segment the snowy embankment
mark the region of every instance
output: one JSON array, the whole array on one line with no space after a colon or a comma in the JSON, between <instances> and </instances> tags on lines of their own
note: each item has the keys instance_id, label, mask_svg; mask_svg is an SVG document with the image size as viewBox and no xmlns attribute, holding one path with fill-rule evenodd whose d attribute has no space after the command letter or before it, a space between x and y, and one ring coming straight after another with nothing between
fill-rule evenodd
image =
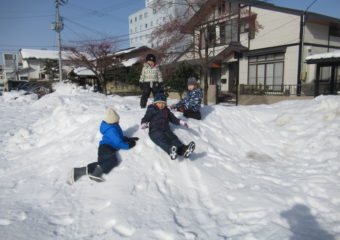
<instances>
[{"instance_id":1,"label":"snowy embankment","mask_svg":"<svg viewBox=\"0 0 340 240\"><path fill-rule=\"evenodd\" d=\"M340 96L323 96L307 101L287 101L271 105L229 107L216 105L203 107L203 121L189 120L189 129L174 126L174 131L185 144L194 139L197 147L190 159L180 159L173 161L159 148L152 143L146 131L139 128L145 109L139 109L139 97L106 96L62 84L56 87L56 91L38 100L33 96L25 96L19 93L5 93L0 98L0 148L0 239L33 239L37 240L56 239L77 239L106 240L119 239L148 240L208 240L231 239L236 240L318 239L327 240L340 239ZM98 129L106 107L112 107L121 115L120 123L127 136L136 136L140 138L135 148L128 151L120 150L118 156L123 162L108 175L105 183L96 183L85 178L71 186L66 183L69 170L76 166L82 166L96 160L98 143L101 136Z\"/></svg>"}]
</instances>

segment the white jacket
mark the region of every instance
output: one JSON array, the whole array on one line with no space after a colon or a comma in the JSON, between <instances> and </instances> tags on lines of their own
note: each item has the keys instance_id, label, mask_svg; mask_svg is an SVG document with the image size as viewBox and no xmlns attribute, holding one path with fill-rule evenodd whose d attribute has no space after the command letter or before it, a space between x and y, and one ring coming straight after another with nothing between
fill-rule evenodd
<instances>
[{"instance_id":1,"label":"white jacket","mask_svg":"<svg viewBox=\"0 0 340 240\"><path fill-rule=\"evenodd\" d=\"M152 68L149 64L145 63L143 67L139 82L141 83L148 82L150 83L150 87L152 87L153 83L153 82L157 82L162 83L163 81L162 75L158 65L156 65L153 67Z\"/></svg>"}]
</instances>

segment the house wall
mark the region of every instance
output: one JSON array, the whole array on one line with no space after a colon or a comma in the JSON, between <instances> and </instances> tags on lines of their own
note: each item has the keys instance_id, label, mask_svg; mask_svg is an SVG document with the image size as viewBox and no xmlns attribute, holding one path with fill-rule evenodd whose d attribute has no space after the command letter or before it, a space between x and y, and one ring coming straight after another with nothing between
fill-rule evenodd
<instances>
[{"instance_id":1,"label":"house wall","mask_svg":"<svg viewBox=\"0 0 340 240\"><path fill-rule=\"evenodd\" d=\"M316 44L323 45L327 46L328 44L329 27L328 25L324 25L312 23L306 23L304 33L304 41L307 43L311 43Z\"/></svg>"},{"instance_id":2,"label":"house wall","mask_svg":"<svg viewBox=\"0 0 340 240\"><path fill-rule=\"evenodd\" d=\"M257 14L257 20L260 25L262 25L263 29L260 29L258 33L256 33L255 39L251 40L250 45L250 50L265 48L274 47L284 45L294 44L299 42L300 24L300 16L292 14L284 13L276 11L252 7L251 11ZM246 45L247 47L246 43L241 42Z\"/></svg>"}]
</instances>

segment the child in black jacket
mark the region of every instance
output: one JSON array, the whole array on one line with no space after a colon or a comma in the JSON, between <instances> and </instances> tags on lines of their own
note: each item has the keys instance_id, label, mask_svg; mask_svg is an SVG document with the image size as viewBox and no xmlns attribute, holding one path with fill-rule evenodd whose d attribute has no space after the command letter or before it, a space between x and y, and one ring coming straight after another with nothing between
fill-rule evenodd
<instances>
[{"instance_id":1,"label":"child in black jacket","mask_svg":"<svg viewBox=\"0 0 340 240\"><path fill-rule=\"evenodd\" d=\"M177 158L177 155L182 155L187 158L188 158L195 148L195 143L191 141L188 145L184 145L172 131L171 131L169 123L170 122L176 125L181 125L188 128L188 124L179 119L175 117L171 111L167 108L166 103L166 98L163 93L159 93L155 95L153 104L149 105L145 114L141 121L141 128L144 129L149 127L149 135L152 141L170 155L171 159L174 160Z\"/></svg>"}]
</instances>

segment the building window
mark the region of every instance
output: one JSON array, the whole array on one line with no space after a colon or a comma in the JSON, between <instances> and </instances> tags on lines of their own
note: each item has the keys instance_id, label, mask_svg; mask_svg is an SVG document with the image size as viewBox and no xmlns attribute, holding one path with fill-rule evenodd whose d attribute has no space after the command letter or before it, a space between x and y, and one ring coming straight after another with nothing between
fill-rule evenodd
<instances>
[{"instance_id":1,"label":"building window","mask_svg":"<svg viewBox=\"0 0 340 240\"><path fill-rule=\"evenodd\" d=\"M132 23L132 19L130 19L130 23Z\"/></svg>"},{"instance_id":2,"label":"building window","mask_svg":"<svg viewBox=\"0 0 340 240\"><path fill-rule=\"evenodd\" d=\"M144 18L147 18L148 17L148 13L146 11L144 14Z\"/></svg>"},{"instance_id":3,"label":"building window","mask_svg":"<svg viewBox=\"0 0 340 240\"><path fill-rule=\"evenodd\" d=\"M208 26L208 43L209 47L211 47L215 45L216 35L216 28L213 24L213 26Z\"/></svg>"},{"instance_id":4,"label":"building window","mask_svg":"<svg viewBox=\"0 0 340 240\"><path fill-rule=\"evenodd\" d=\"M219 34L219 39L220 39L219 43L222 45L226 45L231 43L232 42L238 42L238 26L237 19L232 19L232 20L221 23L220 22L219 29L220 29Z\"/></svg>"},{"instance_id":5,"label":"building window","mask_svg":"<svg viewBox=\"0 0 340 240\"><path fill-rule=\"evenodd\" d=\"M329 66L324 66L326 67L321 67L320 70L320 81L323 82L329 82L331 79L331 67Z\"/></svg>"},{"instance_id":6,"label":"building window","mask_svg":"<svg viewBox=\"0 0 340 240\"><path fill-rule=\"evenodd\" d=\"M225 14L226 10L226 4L225 0L220 0L219 3L218 7L218 11L219 15L221 15Z\"/></svg>"},{"instance_id":7,"label":"building window","mask_svg":"<svg viewBox=\"0 0 340 240\"><path fill-rule=\"evenodd\" d=\"M249 39L253 39L255 38L255 34L256 26L255 28L256 16L254 15L247 17L240 20L240 34L245 33L249 33Z\"/></svg>"},{"instance_id":8,"label":"building window","mask_svg":"<svg viewBox=\"0 0 340 240\"><path fill-rule=\"evenodd\" d=\"M143 14L139 15L139 20L142 20L142 15Z\"/></svg>"},{"instance_id":9,"label":"building window","mask_svg":"<svg viewBox=\"0 0 340 240\"><path fill-rule=\"evenodd\" d=\"M338 37L340 37L340 27L335 25L331 25L330 28L329 32L331 36Z\"/></svg>"},{"instance_id":10,"label":"building window","mask_svg":"<svg viewBox=\"0 0 340 240\"><path fill-rule=\"evenodd\" d=\"M135 17L135 22L137 22L137 17Z\"/></svg>"},{"instance_id":11,"label":"building window","mask_svg":"<svg viewBox=\"0 0 340 240\"><path fill-rule=\"evenodd\" d=\"M148 25L149 24L145 24L145 28L147 29Z\"/></svg>"},{"instance_id":12,"label":"building window","mask_svg":"<svg viewBox=\"0 0 340 240\"><path fill-rule=\"evenodd\" d=\"M248 80L248 84L259 87L261 90L270 91L283 91L283 80L284 58L284 53L279 53L277 54L271 54L252 57L249 57L248 61L249 63Z\"/></svg>"},{"instance_id":13,"label":"building window","mask_svg":"<svg viewBox=\"0 0 340 240\"><path fill-rule=\"evenodd\" d=\"M153 22L152 20L150 24L151 26L152 28L153 26Z\"/></svg>"}]
</instances>

